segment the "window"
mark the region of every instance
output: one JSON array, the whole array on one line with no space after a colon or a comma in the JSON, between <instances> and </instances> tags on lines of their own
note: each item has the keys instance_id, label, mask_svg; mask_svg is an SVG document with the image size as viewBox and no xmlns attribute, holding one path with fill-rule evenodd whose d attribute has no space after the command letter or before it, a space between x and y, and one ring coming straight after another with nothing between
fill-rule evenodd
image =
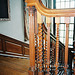
<instances>
[{"instance_id":1,"label":"window","mask_svg":"<svg viewBox=\"0 0 75 75\"><path fill-rule=\"evenodd\" d=\"M69 8L75 8L75 0L56 0L56 4L54 5L56 5L56 9L60 9ZM63 43L65 44L66 30L66 26L64 22L64 17L61 17L60 19L59 32L59 40ZM73 47L73 38L74 24L74 17L70 17L69 31L69 47Z\"/></svg>"},{"instance_id":2,"label":"window","mask_svg":"<svg viewBox=\"0 0 75 75\"><path fill-rule=\"evenodd\" d=\"M9 21L10 20L10 16L9 7L9 0L0 0L0 21Z\"/></svg>"}]
</instances>

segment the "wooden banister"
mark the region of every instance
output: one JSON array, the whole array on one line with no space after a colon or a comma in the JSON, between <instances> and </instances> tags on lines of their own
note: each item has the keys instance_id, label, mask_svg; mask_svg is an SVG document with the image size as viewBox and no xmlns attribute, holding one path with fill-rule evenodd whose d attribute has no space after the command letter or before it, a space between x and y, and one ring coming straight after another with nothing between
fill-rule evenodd
<instances>
[{"instance_id":1,"label":"wooden banister","mask_svg":"<svg viewBox=\"0 0 75 75\"><path fill-rule=\"evenodd\" d=\"M32 1L28 0L25 0L26 3L27 1L27 5L28 7L31 6L35 6L38 11L43 15L49 17L70 17L71 16L72 17L73 16L74 18L75 14L75 9L49 9L44 6L43 6L42 2L41 2L38 0L30 0ZM68 14L68 15L67 16L67 14Z\"/></svg>"},{"instance_id":2,"label":"wooden banister","mask_svg":"<svg viewBox=\"0 0 75 75\"><path fill-rule=\"evenodd\" d=\"M35 25L34 22L34 14L32 9L30 9L29 22L30 30L29 28L30 33L29 31L30 39L29 37L30 43L30 64L31 70L29 74L30 75L36 75L34 74L36 71L35 67L36 69L35 63L36 65L37 64L38 69L37 67L37 71L38 75L44 75L44 73L48 75L50 75L50 73L54 75L58 75L59 73L59 75L63 74L67 75L68 61L68 39L69 31L68 33L69 23L69 17L75 16L75 9L49 9L44 6L41 1L42 0L25 0L26 3L27 1L27 6L31 8L31 7L35 7L37 11L37 16L35 15L37 18L37 22L35 17ZM65 21L66 27L66 38L65 43L66 41L65 47L59 40L59 31L60 17L66 17ZM55 17L55 21L57 29L56 37L50 33L50 17ZM47 29L46 27L44 23L43 24L42 19L41 15L44 15L46 18ZM35 28L35 33L34 32L34 26ZM35 35L35 36L34 38L34 33ZM36 60L36 63L35 62Z\"/></svg>"},{"instance_id":3,"label":"wooden banister","mask_svg":"<svg viewBox=\"0 0 75 75\"><path fill-rule=\"evenodd\" d=\"M34 9L35 8L31 7L29 9L29 42L30 54L30 62L29 75L31 75L36 74L35 67L35 42L34 29Z\"/></svg>"}]
</instances>

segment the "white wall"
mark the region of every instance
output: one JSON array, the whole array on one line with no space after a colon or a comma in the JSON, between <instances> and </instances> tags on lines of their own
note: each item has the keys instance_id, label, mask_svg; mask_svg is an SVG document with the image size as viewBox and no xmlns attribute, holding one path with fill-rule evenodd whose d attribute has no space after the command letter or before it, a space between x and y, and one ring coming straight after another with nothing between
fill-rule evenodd
<instances>
[{"instance_id":1,"label":"white wall","mask_svg":"<svg viewBox=\"0 0 75 75\"><path fill-rule=\"evenodd\" d=\"M11 37L21 41L24 41L24 22L23 9L23 0L10 0L10 21L0 21L0 33Z\"/></svg>"}]
</instances>

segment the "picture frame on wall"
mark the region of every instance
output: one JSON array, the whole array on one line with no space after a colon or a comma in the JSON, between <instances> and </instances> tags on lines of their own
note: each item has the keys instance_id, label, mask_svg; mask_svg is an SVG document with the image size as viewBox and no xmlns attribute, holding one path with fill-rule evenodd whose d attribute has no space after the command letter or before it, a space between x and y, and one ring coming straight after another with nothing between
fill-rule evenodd
<instances>
[{"instance_id":1,"label":"picture frame on wall","mask_svg":"<svg viewBox=\"0 0 75 75\"><path fill-rule=\"evenodd\" d=\"M0 0L0 21L9 21L10 19L10 11L9 4L9 0Z\"/></svg>"}]
</instances>

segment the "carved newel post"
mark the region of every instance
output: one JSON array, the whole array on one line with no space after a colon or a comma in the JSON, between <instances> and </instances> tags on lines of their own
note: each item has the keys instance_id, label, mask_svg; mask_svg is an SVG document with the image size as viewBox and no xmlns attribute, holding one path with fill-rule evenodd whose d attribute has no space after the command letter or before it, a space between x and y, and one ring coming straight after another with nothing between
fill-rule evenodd
<instances>
[{"instance_id":1,"label":"carved newel post","mask_svg":"<svg viewBox=\"0 0 75 75\"><path fill-rule=\"evenodd\" d=\"M34 7L30 7L28 8L29 10L29 43L30 55L30 67L28 73L29 71L29 75L36 75L35 64L35 42L34 29Z\"/></svg>"}]
</instances>

